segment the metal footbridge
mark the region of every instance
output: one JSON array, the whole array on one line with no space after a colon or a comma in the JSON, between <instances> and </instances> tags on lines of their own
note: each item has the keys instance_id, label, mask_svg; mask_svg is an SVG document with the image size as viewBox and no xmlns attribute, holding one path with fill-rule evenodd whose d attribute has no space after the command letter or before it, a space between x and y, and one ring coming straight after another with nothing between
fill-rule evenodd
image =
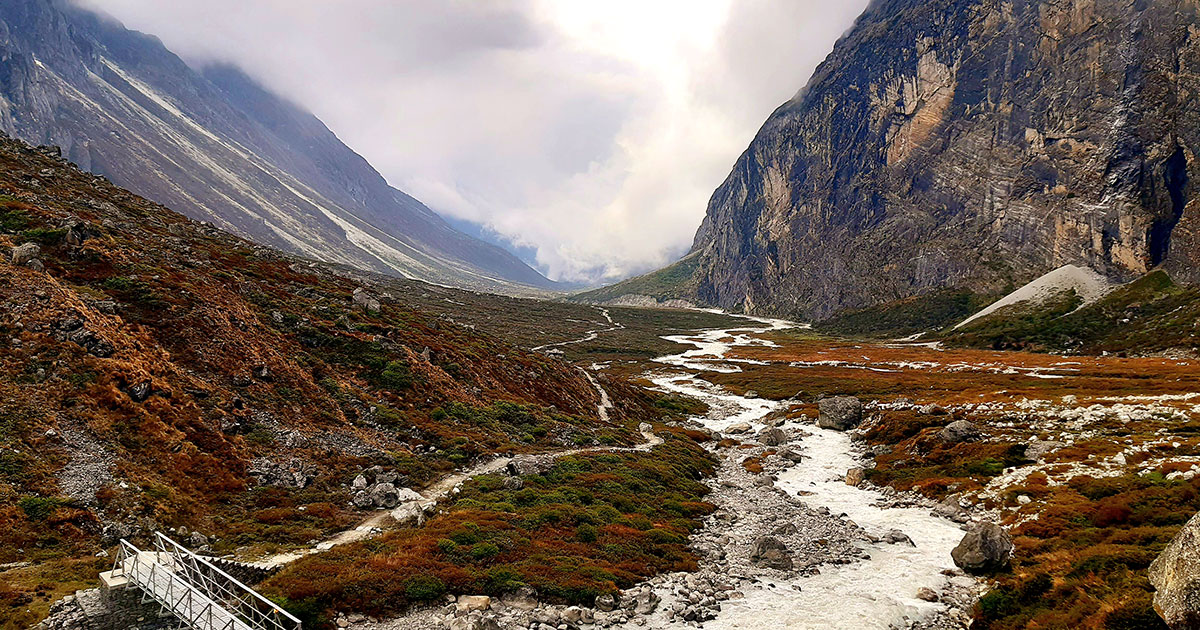
<instances>
[{"instance_id":1,"label":"metal footbridge","mask_svg":"<svg viewBox=\"0 0 1200 630\"><path fill-rule=\"evenodd\" d=\"M154 542L156 550L144 552L125 540L120 540L120 550L110 571L101 574L102 581L108 588L133 587L141 589L143 602L155 601L166 611L178 618L182 625L197 630L301 630L301 624L299 620L213 564L157 531Z\"/></svg>"}]
</instances>

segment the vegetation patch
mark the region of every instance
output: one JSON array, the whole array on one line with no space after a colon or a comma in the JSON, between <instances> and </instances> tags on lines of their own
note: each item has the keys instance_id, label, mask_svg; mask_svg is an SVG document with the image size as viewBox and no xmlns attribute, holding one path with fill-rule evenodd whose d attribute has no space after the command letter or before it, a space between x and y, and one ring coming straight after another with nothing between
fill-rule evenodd
<instances>
[{"instance_id":1,"label":"vegetation patch","mask_svg":"<svg viewBox=\"0 0 1200 630\"><path fill-rule=\"evenodd\" d=\"M590 605L597 595L614 592L660 572L694 570L697 562L686 547L687 536L714 507L703 500L708 488L698 480L713 473L714 460L695 442L682 434L664 433L665 442L649 453L600 453L562 458L545 474L523 477L523 487L515 490L496 475L475 478L445 507L445 511L418 529L395 531L373 540L342 546L295 562L265 583L265 590L313 623L322 624L336 611L355 611L378 615L401 610L409 604L435 600L446 592L501 595L525 584L536 588L544 599Z\"/></svg>"}]
</instances>

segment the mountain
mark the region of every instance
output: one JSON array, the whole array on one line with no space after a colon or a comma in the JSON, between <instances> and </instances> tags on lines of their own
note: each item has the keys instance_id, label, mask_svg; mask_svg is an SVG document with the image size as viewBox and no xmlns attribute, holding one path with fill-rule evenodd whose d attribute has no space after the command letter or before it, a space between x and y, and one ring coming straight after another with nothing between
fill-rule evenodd
<instances>
[{"instance_id":1,"label":"mountain","mask_svg":"<svg viewBox=\"0 0 1200 630\"><path fill-rule=\"evenodd\" d=\"M555 288L554 284L505 250L458 232L418 200L389 186L382 176L310 113L262 88L236 68L221 65L197 71L166 49L157 38L127 30L117 22L70 5L67 0L7 0L0 4L0 130L36 145L59 145L70 161L157 202L255 241L308 257L449 285L512 293Z\"/></svg>"},{"instance_id":2,"label":"mountain","mask_svg":"<svg viewBox=\"0 0 1200 630\"><path fill-rule=\"evenodd\" d=\"M1065 264L1094 269L1113 280L1128 281L1160 266L1183 284L1200 280L1200 207L1196 194L1200 125L1200 6L1196 0L1116 1L1112 0L875 0L840 41L804 89L772 114L712 198L694 241L695 273L688 278L690 296L710 305L814 319L952 288L994 298Z\"/></svg>"}]
</instances>

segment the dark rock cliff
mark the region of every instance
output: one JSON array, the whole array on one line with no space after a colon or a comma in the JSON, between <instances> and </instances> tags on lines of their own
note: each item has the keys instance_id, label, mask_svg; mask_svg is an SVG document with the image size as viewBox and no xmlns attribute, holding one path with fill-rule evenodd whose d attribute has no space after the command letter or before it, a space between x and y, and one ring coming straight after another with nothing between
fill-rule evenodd
<instances>
[{"instance_id":1,"label":"dark rock cliff","mask_svg":"<svg viewBox=\"0 0 1200 630\"><path fill-rule=\"evenodd\" d=\"M323 260L445 284L507 292L513 283L551 289L554 285L508 252L457 231L419 201L389 186L367 161L346 146L312 114L263 89L235 68L218 67L197 71L168 51L157 38L128 30L117 23L72 6L67 0L6 0L0 3L0 130L31 143L61 145L65 157L88 170L183 213L269 245Z\"/></svg>"},{"instance_id":2,"label":"dark rock cliff","mask_svg":"<svg viewBox=\"0 0 1200 630\"><path fill-rule=\"evenodd\" d=\"M1128 279L1160 264L1184 282L1200 280L1200 207L1196 193L1200 140L1200 4L1197 0L876 0L821 65L806 88L774 112L712 198L693 248L701 257L696 293L703 302L755 312L821 318L840 310L891 301L948 285L994 294L1067 263L1087 265L1117 279Z\"/></svg>"}]
</instances>

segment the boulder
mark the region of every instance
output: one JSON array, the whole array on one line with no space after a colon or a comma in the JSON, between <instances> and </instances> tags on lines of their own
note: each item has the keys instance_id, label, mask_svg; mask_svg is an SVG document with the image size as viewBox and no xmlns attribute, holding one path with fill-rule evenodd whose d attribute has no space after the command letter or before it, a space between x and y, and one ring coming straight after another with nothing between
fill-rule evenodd
<instances>
[{"instance_id":1,"label":"boulder","mask_svg":"<svg viewBox=\"0 0 1200 630\"><path fill-rule=\"evenodd\" d=\"M457 600L457 610L466 613L474 611L483 611L489 609L491 605L491 598L488 596L475 595L477 596L460 595Z\"/></svg>"},{"instance_id":2,"label":"boulder","mask_svg":"<svg viewBox=\"0 0 1200 630\"><path fill-rule=\"evenodd\" d=\"M502 600L504 604L511 608L518 610L528 611L536 609L539 604L536 590L528 586L521 586L513 592L506 594Z\"/></svg>"},{"instance_id":3,"label":"boulder","mask_svg":"<svg viewBox=\"0 0 1200 630\"><path fill-rule=\"evenodd\" d=\"M956 443L975 440L979 438L980 432L977 426L973 423L967 420L957 420L944 427L939 433L940 439L947 443Z\"/></svg>"},{"instance_id":4,"label":"boulder","mask_svg":"<svg viewBox=\"0 0 1200 630\"><path fill-rule=\"evenodd\" d=\"M653 613L657 608L661 599L650 587L645 587L633 597L634 607L634 612L641 615L648 615Z\"/></svg>"},{"instance_id":5,"label":"boulder","mask_svg":"<svg viewBox=\"0 0 1200 630\"><path fill-rule=\"evenodd\" d=\"M759 433L758 437L758 441L768 447L778 446L787 442L787 434L782 430L778 428L768 428Z\"/></svg>"},{"instance_id":6,"label":"boulder","mask_svg":"<svg viewBox=\"0 0 1200 630\"><path fill-rule=\"evenodd\" d=\"M1037 440L1029 444L1026 448L1025 457L1030 460L1037 462L1043 461L1045 456L1060 448L1064 445L1062 442Z\"/></svg>"},{"instance_id":7,"label":"boulder","mask_svg":"<svg viewBox=\"0 0 1200 630\"><path fill-rule=\"evenodd\" d=\"M610 612L616 608L617 602L613 595L609 594L603 594L595 597L594 607L598 610L605 612Z\"/></svg>"},{"instance_id":8,"label":"boulder","mask_svg":"<svg viewBox=\"0 0 1200 630\"><path fill-rule=\"evenodd\" d=\"M1007 531L997 523L985 522L979 524L966 534L960 542L951 552L952 559L958 567L971 574L984 574L994 572L1007 566L1013 551L1013 543Z\"/></svg>"},{"instance_id":9,"label":"boulder","mask_svg":"<svg viewBox=\"0 0 1200 630\"><path fill-rule=\"evenodd\" d=\"M882 536L882 541L888 544L905 544L915 547L915 544L908 535L901 531L896 529L891 529Z\"/></svg>"},{"instance_id":10,"label":"boulder","mask_svg":"<svg viewBox=\"0 0 1200 630\"><path fill-rule=\"evenodd\" d=\"M756 540L752 548L750 559L755 565L782 570L791 570L794 565L789 551L785 544L777 538L770 536L763 536Z\"/></svg>"},{"instance_id":11,"label":"boulder","mask_svg":"<svg viewBox=\"0 0 1200 630\"><path fill-rule=\"evenodd\" d=\"M794 463L800 463L804 457L800 451L786 447L779 450L777 453L781 458Z\"/></svg>"},{"instance_id":12,"label":"boulder","mask_svg":"<svg viewBox=\"0 0 1200 630\"><path fill-rule=\"evenodd\" d=\"M504 489L508 491L514 491L521 490L524 486L524 482L518 477L511 476L505 478L503 484Z\"/></svg>"},{"instance_id":13,"label":"boulder","mask_svg":"<svg viewBox=\"0 0 1200 630\"><path fill-rule=\"evenodd\" d=\"M936 591L928 587L922 587L917 590L916 597L919 599L929 602L935 602L939 601L939 597Z\"/></svg>"},{"instance_id":14,"label":"boulder","mask_svg":"<svg viewBox=\"0 0 1200 630\"><path fill-rule=\"evenodd\" d=\"M392 483L381 483L373 486L367 491L372 503L377 507L386 508L390 509L396 507L400 500L399 492Z\"/></svg>"},{"instance_id":15,"label":"boulder","mask_svg":"<svg viewBox=\"0 0 1200 630\"><path fill-rule=\"evenodd\" d=\"M857 398L852 396L840 396L820 400L818 404L819 410L818 427L843 431L856 427L861 421L863 406L861 401Z\"/></svg>"},{"instance_id":16,"label":"boulder","mask_svg":"<svg viewBox=\"0 0 1200 630\"><path fill-rule=\"evenodd\" d=\"M37 258L41 251L40 247L34 243L25 243L12 249L10 259L13 265L22 266L26 265Z\"/></svg>"},{"instance_id":17,"label":"boulder","mask_svg":"<svg viewBox=\"0 0 1200 630\"><path fill-rule=\"evenodd\" d=\"M1187 522L1150 566L1148 578L1155 589L1153 601L1154 608L1172 630L1191 630L1200 629L1200 512Z\"/></svg>"},{"instance_id":18,"label":"boulder","mask_svg":"<svg viewBox=\"0 0 1200 630\"><path fill-rule=\"evenodd\" d=\"M848 485L857 487L865 480L865 470L860 467L855 467L848 470L845 476L845 483Z\"/></svg>"},{"instance_id":19,"label":"boulder","mask_svg":"<svg viewBox=\"0 0 1200 630\"><path fill-rule=\"evenodd\" d=\"M411 501L402 504L392 510L390 515L398 527L420 527L425 522L425 512L423 507L419 501Z\"/></svg>"},{"instance_id":20,"label":"boulder","mask_svg":"<svg viewBox=\"0 0 1200 630\"><path fill-rule=\"evenodd\" d=\"M736 423L727 427L724 431L724 433L732 435L739 435L748 433L752 431L752 426L747 423Z\"/></svg>"},{"instance_id":21,"label":"boulder","mask_svg":"<svg viewBox=\"0 0 1200 630\"><path fill-rule=\"evenodd\" d=\"M511 475L522 476L541 474L550 470L554 464L554 460L552 457L528 455L517 455L507 464L507 470Z\"/></svg>"}]
</instances>

